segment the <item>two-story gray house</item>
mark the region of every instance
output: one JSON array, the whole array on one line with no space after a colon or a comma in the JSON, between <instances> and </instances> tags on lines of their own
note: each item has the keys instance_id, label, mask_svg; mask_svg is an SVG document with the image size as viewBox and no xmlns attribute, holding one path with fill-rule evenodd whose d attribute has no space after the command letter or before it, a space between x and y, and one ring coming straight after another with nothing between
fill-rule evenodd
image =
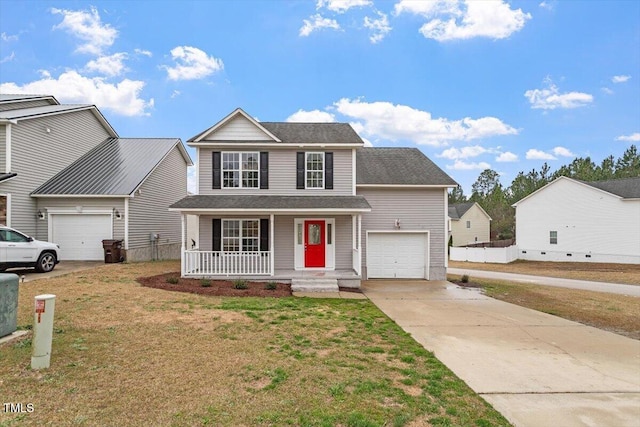
<instances>
[{"instance_id":1,"label":"two-story gray house","mask_svg":"<svg viewBox=\"0 0 640 427\"><path fill-rule=\"evenodd\" d=\"M61 105L53 96L0 94L0 224L6 224L40 240L47 240L59 244L62 260L101 260L104 256L102 239L122 240L127 259L132 261L156 258L177 258L180 253L180 215L167 210L168 206L187 194L187 166L193 164L179 138L121 138L94 105Z\"/></svg>"},{"instance_id":2,"label":"two-story gray house","mask_svg":"<svg viewBox=\"0 0 640 427\"><path fill-rule=\"evenodd\" d=\"M348 123L304 123L258 122L241 109L237 109L221 121L187 141L197 152L197 193L173 204L169 209L182 215L182 276L187 277L241 276L292 281L300 290L315 285L332 288L338 285L358 287L362 278L417 278L435 280L445 280L448 213L447 189L458 184L418 150L409 148L365 148L362 140ZM199 247L195 248L186 239L186 215L197 215Z\"/></svg>"}]
</instances>

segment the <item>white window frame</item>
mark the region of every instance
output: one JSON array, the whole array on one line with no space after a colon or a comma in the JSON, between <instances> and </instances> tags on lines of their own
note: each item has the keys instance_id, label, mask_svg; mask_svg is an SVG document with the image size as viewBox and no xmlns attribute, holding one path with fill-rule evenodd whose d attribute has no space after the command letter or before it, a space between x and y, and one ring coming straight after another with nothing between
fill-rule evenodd
<instances>
[{"instance_id":1,"label":"white window frame","mask_svg":"<svg viewBox=\"0 0 640 427\"><path fill-rule=\"evenodd\" d=\"M305 189L325 189L325 152L305 152ZM321 170L310 170L307 168L308 164L308 157L311 155L315 155L318 154L321 156L322 166ZM322 179L321 186L317 187L310 187L308 184L308 172L320 172L322 175Z\"/></svg>"},{"instance_id":2,"label":"white window frame","mask_svg":"<svg viewBox=\"0 0 640 427\"><path fill-rule=\"evenodd\" d=\"M316 217L296 217L294 220L293 238L294 252L294 270L298 271L307 270L335 270L336 234L336 219L332 217L326 217L322 218ZM325 221L325 267L305 267L304 262L304 225L305 221L319 221L317 220ZM330 230L332 234L330 238L327 234ZM298 231L300 231L300 240L298 240ZM331 227L327 226L331 223Z\"/></svg>"},{"instance_id":3,"label":"white window frame","mask_svg":"<svg viewBox=\"0 0 640 427\"><path fill-rule=\"evenodd\" d=\"M234 252L236 251L225 251L225 231L227 228L227 222L238 222L240 232L237 238L239 241L238 250L237 252L260 252L260 219L256 218L225 218L221 220L221 251L226 252ZM248 222L251 221L255 221L257 224L257 230L258 234L256 238L257 240L257 249L254 251L244 251L243 244L243 239L247 239L243 235L244 226L244 222ZM254 237L250 237L248 238L254 239Z\"/></svg>"},{"instance_id":4,"label":"white window frame","mask_svg":"<svg viewBox=\"0 0 640 427\"><path fill-rule=\"evenodd\" d=\"M220 160L220 171L221 189L260 189L260 151L225 151L221 153ZM225 171L238 171L239 175L239 187L225 186L225 179L224 177ZM239 157L239 169L224 169L225 164L224 157L230 154L237 154ZM243 154L251 155L255 155L257 160L257 169L248 169L245 171L243 168L243 160L242 158ZM256 172L257 174L257 186L243 186L243 172Z\"/></svg>"},{"instance_id":5,"label":"white window frame","mask_svg":"<svg viewBox=\"0 0 640 427\"><path fill-rule=\"evenodd\" d=\"M557 245L558 243L558 232L555 230L551 230L549 233L549 244L553 245ZM551 234L554 233L555 233L555 237ZM555 238L555 242L553 241Z\"/></svg>"}]
</instances>

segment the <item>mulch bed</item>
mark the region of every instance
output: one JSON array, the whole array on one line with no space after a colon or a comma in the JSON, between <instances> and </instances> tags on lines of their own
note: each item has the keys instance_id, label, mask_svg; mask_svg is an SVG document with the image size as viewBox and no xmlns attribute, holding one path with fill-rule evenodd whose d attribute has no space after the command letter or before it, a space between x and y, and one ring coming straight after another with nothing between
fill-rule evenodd
<instances>
[{"instance_id":1,"label":"mulch bed","mask_svg":"<svg viewBox=\"0 0 640 427\"><path fill-rule=\"evenodd\" d=\"M253 297L284 297L292 295L290 284L276 282L276 289L266 289L267 282L260 282L246 281L247 289L235 289L233 281L227 280L207 280L187 278L180 278L180 274L176 272L174 273L168 273L155 276L138 278L137 280L142 286L170 291L185 292L203 295L218 296ZM177 283L168 283L169 278L177 279Z\"/></svg>"}]
</instances>

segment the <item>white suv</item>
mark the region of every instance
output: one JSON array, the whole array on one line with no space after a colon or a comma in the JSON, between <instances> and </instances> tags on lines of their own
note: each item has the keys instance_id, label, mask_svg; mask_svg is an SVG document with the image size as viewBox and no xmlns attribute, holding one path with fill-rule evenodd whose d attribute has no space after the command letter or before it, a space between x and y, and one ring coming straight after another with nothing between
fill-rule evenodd
<instances>
[{"instance_id":1,"label":"white suv","mask_svg":"<svg viewBox=\"0 0 640 427\"><path fill-rule=\"evenodd\" d=\"M0 226L0 271L4 271L8 268L21 267L33 267L40 272L48 272L53 270L55 266L59 261L59 246L55 244L36 240L14 229L4 226Z\"/></svg>"}]
</instances>

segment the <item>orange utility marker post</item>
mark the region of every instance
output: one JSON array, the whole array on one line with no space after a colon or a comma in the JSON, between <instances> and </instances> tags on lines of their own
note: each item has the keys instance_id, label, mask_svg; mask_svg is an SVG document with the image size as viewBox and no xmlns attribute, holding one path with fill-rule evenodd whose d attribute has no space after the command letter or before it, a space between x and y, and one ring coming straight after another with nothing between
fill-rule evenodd
<instances>
[{"instance_id":1,"label":"orange utility marker post","mask_svg":"<svg viewBox=\"0 0 640 427\"><path fill-rule=\"evenodd\" d=\"M33 331L31 368L36 369L49 368L50 364L51 349L52 345L53 323L56 296L49 294L35 296L34 324Z\"/></svg>"}]
</instances>

